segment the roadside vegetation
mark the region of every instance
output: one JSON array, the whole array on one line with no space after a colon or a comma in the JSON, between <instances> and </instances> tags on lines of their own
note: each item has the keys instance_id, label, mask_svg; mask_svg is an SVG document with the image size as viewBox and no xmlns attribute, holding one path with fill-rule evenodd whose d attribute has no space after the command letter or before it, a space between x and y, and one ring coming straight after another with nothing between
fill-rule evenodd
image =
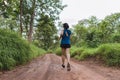
<instances>
[{"instance_id":1,"label":"roadside vegetation","mask_svg":"<svg viewBox=\"0 0 120 80\"><path fill-rule=\"evenodd\" d=\"M61 28L63 23L59 22L58 23L57 27L56 24L56 20L60 19L59 18L59 16L60 12L67 6L62 4L61 0L50 0L52 1L46 0L17 0L1 0L0 3L1 7L0 8L0 56L0 70L10 70L14 68L16 66L24 64L37 57L47 52L48 53L55 53L59 55L61 55L61 50L59 46L58 33L57 33L60 27ZM120 66L120 13L115 13L105 17L105 18L101 20L96 17L97 16L92 16L86 19L79 20L77 24L71 26L72 35L71 46L72 44L71 51L71 57L73 57L79 60L83 60L91 58L95 58L95 60L103 61L106 65L113 66Z\"/></svg>"},{"instance_id":2,"label":"roadside vegetation","mask_svg":"<svg viewBox=\"0 0 120 80\"><path fill-rule=\"evenodd\" d=\"M51 49L55 48L54 44L56 44L59 42L55 41L57 38L57 29L55 23L55 21L59 19L59 15L60 13L66 5L63 5L61 1L59 0L50 0L52 1L46 0L5 0L0 0L0 6L1 4L0 11L0 71L3 70L10 70L17 66L24 64L25 64L34 58L35 58L44 54L47 52L51 52L52 51Z\"/></svg>"},{"instance_id":3,"label":"roadside vegetation","mask_svg":"<svg viewBox=\"0 0 120 80\"><path fill-rule=\"evenodd\" d=\"M96 61L101 61L105 64L109 66L115 66L119 67L120 65L120 44L112 43L108 43L110 44L105 44L101 45L96 48L89 48L85 47L87 48L83 47L73 47L75 46L71 47L70 54L71 52L71 57L75 58L76 59L81 61L82 60L86 60L87 59L88 60L92 58ZM58 47L55 51L55 52L57 55L61 55L61 49L59 48Z\"/></svg>"},{"instance_id":4,"label":"roadside vegetation","mask_svg":"<svg viewBox=\"0 0 120 80\"><path fill-rule=\"evenodd\" d=\"M71 29L73 33L72 35L71 44L72 42L71 53L71 57L73 57L78 60L84 60L92 58L95 60L97 60L101 61L105 64L109 66L120 66L120 13L115 13L107 16L102 20L97 19L95 16L91 16L90 18L81 20L77 23L79 24L74 25L72 29ZM58 48L55 50L56 54L61 55L61 51L60 48Z\"/></svg>"},{"instance_id":5,"label":"roadside vegetation","mask_svg":"<svg viewBox=\"0 0 120 80\"><path fill-rule=\"evenodd\" d=\"M33 45L34 44L29 44L28 41L25 40L20 37L17 33L13 32L9 31L11 30L0 29L0 70L8 70L12 69L16 66L27 63L28 62L34 58L40 55L43 55L45 52L45 50L39 48Z\"/></svg>"}]
</instances>

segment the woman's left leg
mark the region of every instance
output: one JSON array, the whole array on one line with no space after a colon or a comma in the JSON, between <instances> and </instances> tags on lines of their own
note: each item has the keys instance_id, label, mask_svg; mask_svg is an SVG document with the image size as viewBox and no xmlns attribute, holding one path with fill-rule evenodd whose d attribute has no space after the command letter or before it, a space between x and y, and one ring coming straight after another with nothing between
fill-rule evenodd
<instances>
[{"instance_id":1,"label":"woman's left leg","mask_svg":"<svg viewBox=\"0 0 120 80\"><path fill-rule=\"evenodd\" d=\"M66 52L65 50L66 54L67 62L70 63L70 48L66 48Z\"/></svg>"},{"instance_id":2,"label":"woman's left leg","mask_svg":"<svg viewBox=\"0 0 120 80\"><path fill-rule=\"evenodd\" d=\"M66 51L67 63L68 61L67 66L67 70L70 71L71 70L70 63L70 48L66 48Z\"/></svg>"}]
</instances>

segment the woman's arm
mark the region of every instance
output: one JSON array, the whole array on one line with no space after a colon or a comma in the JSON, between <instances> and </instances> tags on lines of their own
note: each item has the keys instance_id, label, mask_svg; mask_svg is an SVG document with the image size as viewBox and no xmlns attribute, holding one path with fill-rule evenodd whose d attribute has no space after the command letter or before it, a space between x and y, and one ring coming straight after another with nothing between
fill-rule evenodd
<instances>
[{"instance_id":1,"label":"woman's arm","mask_svg":"<svg viewBox=\"0 0 120 80\"><path fill-rule=\"evenodd\" d=\"M59 40L62 38L63 34L63 29L60 34Z\"/></svg>"}]
</instances>

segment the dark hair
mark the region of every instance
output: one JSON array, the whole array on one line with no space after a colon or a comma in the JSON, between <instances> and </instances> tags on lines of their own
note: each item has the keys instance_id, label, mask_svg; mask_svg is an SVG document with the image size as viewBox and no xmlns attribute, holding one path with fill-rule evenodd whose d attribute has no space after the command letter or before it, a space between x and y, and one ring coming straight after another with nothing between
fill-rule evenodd
<instances>
[{"instance_id":1,"label":"dark hair","mask_svg":"<svg viewBox=\"0 0 120 80\"><path fill-rule=\"evenodd\" d=\"M69 27L68 23L64 23L63 25L64 29L68 29Z\"/></svg>"}]
</instances>

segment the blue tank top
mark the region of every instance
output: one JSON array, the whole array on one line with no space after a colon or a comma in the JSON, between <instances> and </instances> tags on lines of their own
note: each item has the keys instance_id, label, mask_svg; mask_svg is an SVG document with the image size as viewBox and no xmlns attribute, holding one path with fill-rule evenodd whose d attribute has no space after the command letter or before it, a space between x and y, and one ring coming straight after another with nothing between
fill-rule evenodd
<instances>
[{"instance_id":1,"label":"blue tank top","mask_svg":"<svg viewBox=\"0 0 120 80\"><path fill-rule=\"evenodd\" d=\"M71 31L67 29L65 29L63 33L62 40L61 39L61 44L70 44L70 39ZM66 35L66 33L67 33L67 34Z\"/></svg>"}]
</instances>

